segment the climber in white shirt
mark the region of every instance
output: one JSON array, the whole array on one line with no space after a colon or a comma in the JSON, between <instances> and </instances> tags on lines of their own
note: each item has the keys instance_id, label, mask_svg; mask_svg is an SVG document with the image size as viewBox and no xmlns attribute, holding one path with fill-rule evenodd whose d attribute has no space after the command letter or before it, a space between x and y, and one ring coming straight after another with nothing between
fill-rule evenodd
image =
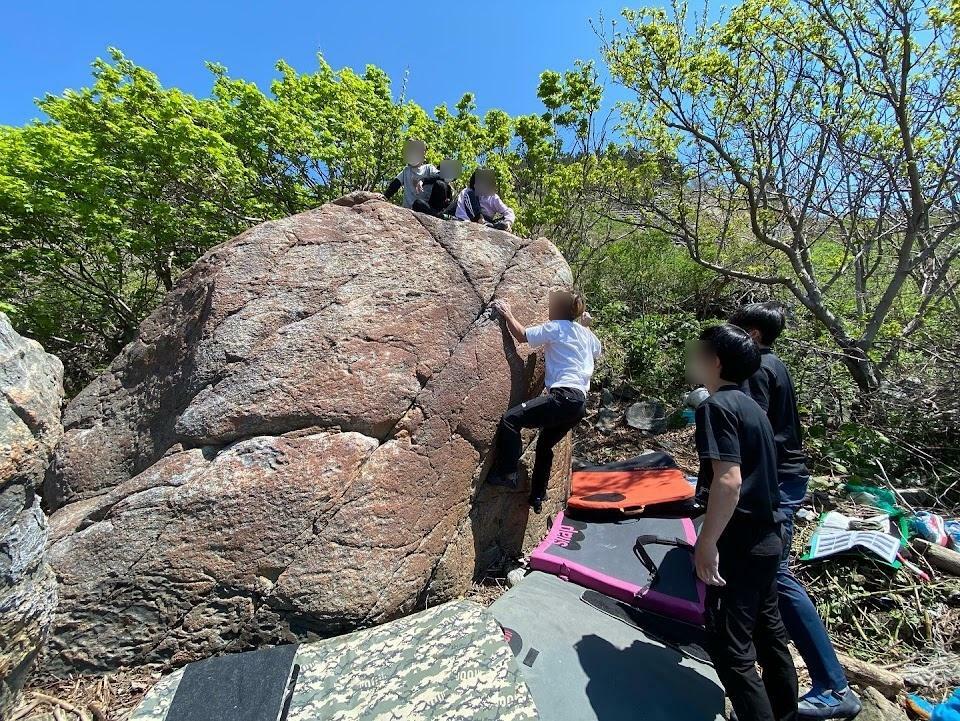
<instances>
[{"instance_id":1,"label":"climber in white shirt","mask_svg":"<svg viewBox=\"0 0 960 721\"><path fill-rule=\"evenodd\" d=\"M546 394L509 409L500 420L495 465L487 480L490 484L516 488L519 462L522 451L521 428L540 428L531 481L530 504L536 514L541 512L553 459L553 447L585 416L586 394L589 389L595 360L601 354L601 343L587 326L576 321L585 315L585 302L580 294L566 290L551 290L549 298L549 319L546 323L526 328L514 317L509 303L503 299L494 300L493 307L500 314L516 341L544 349Z\"/></svg>"}]
</instances>

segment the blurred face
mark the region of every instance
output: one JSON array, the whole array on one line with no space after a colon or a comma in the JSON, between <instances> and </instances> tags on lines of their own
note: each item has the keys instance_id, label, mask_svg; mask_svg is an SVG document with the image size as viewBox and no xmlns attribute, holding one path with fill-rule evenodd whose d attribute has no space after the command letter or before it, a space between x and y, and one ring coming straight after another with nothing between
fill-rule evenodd
<instances>
[{"instance_id":1,"label":"blurred face","mask_svg":"<svg viewBox=\"0 0 960 721\"><path fill-rule=\"evenodd\" d=\"M494 195L497 191L496 173L489 169L479 169L476 174L475 181L475 189L481 195Z\"/></svg>"},{"instance_id":2,"label":"blurred face","mask_svg":"<svg viewBox=\"0 0 960 721\"><path fill-rule=\"evenodd\" d=\"M452 181L460 175L462 171L462 165L457 159L447 158L440 163L439 170L441 177L448 181Z\"/></svg>"},{"instance_id":3,"label":"blurred face","mask_svg":"<svg viewBox=\"0 0 960 721\"><path fill-rule=\"evenodd\" d=\"M407 164L413 166L420 165L424 162L426 149L425 143L417 140L407 140L404 147L404 157Z\"/></svg>"},{"instance_id":4,"label":"blurred face","mask_svg":"<svg viewBox=\"0 0 960 721\"><path fill-rule=\"evenodd\" d=\"M572 297L570 293L560 290L552 290L549 295L549 311L548 315L550 320L569 320L569 316Z\"/></svg>"},{"instance_id":5,"label":"blurred face","mask_svg":"<svg viewBox=\"0 0 960 721\"><path fill-rule=\"evenodd\" d=\"M688 344L686 355L686 372L688 381L692 384L710 386L716 384L720 376L720 360L699 340Z\"/></svg>"}]
</instances>

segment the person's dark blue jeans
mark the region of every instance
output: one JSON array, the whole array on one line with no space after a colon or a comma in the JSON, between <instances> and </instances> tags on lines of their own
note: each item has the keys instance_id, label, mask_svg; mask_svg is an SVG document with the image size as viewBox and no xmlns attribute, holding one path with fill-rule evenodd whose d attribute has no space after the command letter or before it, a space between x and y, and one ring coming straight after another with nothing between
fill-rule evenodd
<instances>
[{"instance_id":1,"label":"person's dark blue jeans","mask_svg":"<svg viewBox=\"0 0 960 721\"><path fill-rule=\"evenodd\" d=\"M791 571L789 563L793 534L795 507L781 506L787 517L782 526L783 551L777 576L778 601L782 619L790 637L804 661L809 672L814 690L841 690L847 687L848 681L822 621L804 587Z\"/></svg>"}]
</instances>

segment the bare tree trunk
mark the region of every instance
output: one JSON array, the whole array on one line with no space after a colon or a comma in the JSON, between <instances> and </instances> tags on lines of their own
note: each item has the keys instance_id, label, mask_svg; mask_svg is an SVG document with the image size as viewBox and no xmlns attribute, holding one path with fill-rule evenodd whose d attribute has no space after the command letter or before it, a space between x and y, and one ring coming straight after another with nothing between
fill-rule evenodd
<instances>
[{"instance_id":1,"label":"bare tree trunk","mask_svg":"<svg viewBox=\"0 0 960 721\"><path fill-rule=\"evenodd\" d=\"M863 391L868 393L877 390L880 384L880 378L876 365L862 349L856 346L840 347L844 354L843 361L858 387Z\"/></svg>"},{"instance_id":2,"label":"bare tree trunk","mask_svg":"<svg viewBox=\"0 0 960 721\"><path fill-rule=\"evenodd\" d=\"M812 311L815 317L825 326L839 349L842 362L861 391L869 393L879 389L881 378L878 366L870 357L862 341L852 338L846 331L842 322L826 309L822 304L811 307L810 303L805 303Z\"/></svg>"}]
</instances>

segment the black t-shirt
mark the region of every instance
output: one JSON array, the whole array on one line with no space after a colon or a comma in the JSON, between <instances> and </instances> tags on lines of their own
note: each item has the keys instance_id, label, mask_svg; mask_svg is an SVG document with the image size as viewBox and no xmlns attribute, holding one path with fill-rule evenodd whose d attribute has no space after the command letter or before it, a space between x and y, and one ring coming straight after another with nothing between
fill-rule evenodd
<instances>
[{"instance_id":1,"label":"black t-shirt","mask_svg":"<svg viewBox=\"0 0 960 721\"><path fill-rule=\"evenodd\" d=\"M802 447L802 433L794 386L789 372L785 365L769 348L761 349L761 368L743 384L742 390L753 398L766 412L773 428L777 454L778 476L781 488L781 500L785 503L798 503L803 500L808 476L807 459Z\"/></svg>"},{"instance_id":2,"label":"black t-shirt","mask_svg":"<svg viewBox=\"0 0 960 721\"><path fill-rule=\"evenodd\" d=\"M777 555L780 551L779 523L782 519L779 509L779 492L777 478L777 461L773 430L765 412L755 401L732 384L721 388L698 406L696 413L696 445L701 462L698 480L698 497L702 503L706 503L713 480L713 460L726 461L740 465L742 484L737 508L717 544L723 547L735 546L738 551L761 555Z\"/></svg>"}]
</instances>

